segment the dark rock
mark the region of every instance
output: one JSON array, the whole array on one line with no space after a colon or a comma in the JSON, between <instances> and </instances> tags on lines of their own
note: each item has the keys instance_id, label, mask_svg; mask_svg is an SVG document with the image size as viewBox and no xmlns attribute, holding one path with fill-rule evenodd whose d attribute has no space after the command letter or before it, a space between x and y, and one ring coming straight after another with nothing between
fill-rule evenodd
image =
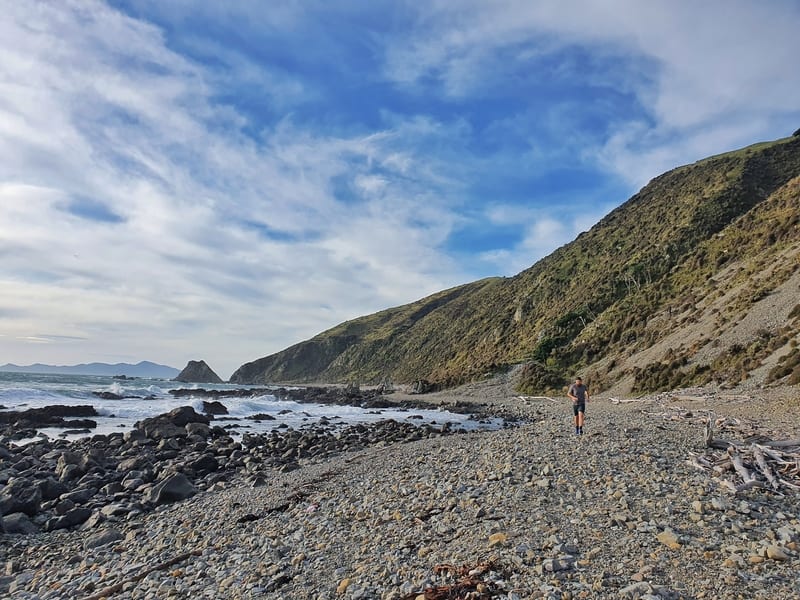
<instances>
[{"instance_id":1,"label":"dark rock","mask_svg":"<svg viewBox=\"0 0 800 600\"><path fill-rule=\"evenodd\" d=\"M105 485L100 489L100 492L108 496L111 496L118 493L123 491L122 483L116 481Z\"/></svg>"},{"instance_id":2,"label":"dark rock","mask_svg":"<svg viewBox=\"0 0 800 600\"><path fill-rule=\"evenodd\" d=\"M68 500L73 502L78 505L83 504L87 502L97 494L97 490L90 488L83 488L85 489L80 489L60 495L60 500L64 501Z\"/></svg>"},{"instance_id":3,"label":"dark rock","mask_svg":"<svg viewBox=\"0 0 800 600\"><path fill-rule=\"evenodd\" d=\"M195 472L203 474L216 471L219 469L219 463L215 457L209 454L204 454L196 460L188 464L188 467L194 470Z\"/></svg>"},{"instance_id":4,"label":"dark rock","mask_svg":"<svg viewBox=\"0 0 800 600\"><path fill-rule=\"evenodd\" d=\"M59 437L67 437L70 435L85 435L91 433L91 429L85 428L81 429L69 429L65 430L59 434ZM96 426L95 422L92 422L95 424L92 426Z\"/></svg>"},{"instance_id":5,"label":"dark rock","mask_svg":"<svg viewBox=\"0 0 800 600\"><path fill-rule=\"evenodd\" d=\"M106 521L106 517L100 512L95 512L81 525L80 530L85 531L90 530L95 528L101 524Z\"/></svg>"},{"instance_id":6,"label":"dark rock","mask_svg":"<svg viewBox=\"0 0 800 600\"><path fill-rule=\"evenodd\" d=\"M277 419L273 416L266 413L259 413L245 417L245 418L249 420L260 421L272 421ZM280 414L286 414L282 410ZM292 411L286 411L290 413Z\"/></svg>"},{"instance_id":7,"label":"dark rock","mask_svg":"<svg viewBox=\"0 0 800 600\"><path fill-rule=\"evenodd\" d=\"M56 474L61 477L65 469L70 466L75 467L77 472L81 475L85 474L94 462L88 455L78 452L72 452L68 451L63 453L59 456L56 468Z\"/></svg>"},{"instance_id":8,"label":"dark rock","mask_svg":"<svg viewBox=\"0 0 800 600\"><path fill-rule=\"evenodd\" d=\"M57 503L54 508L54 511L57 515L62 516L74 508L75 508L75 503L69 499L65 499Z\"/></svg>"},{"instance_id":9,"label":"dark rock","mask_svg":"<svg viewBox=\"0 0 800 600\"><path fill-rule=\"evenodd\" d=\"M38 481L37 484L41 490L42 500L47 501L54 500L63 494L68 492L69 488L63 483L50 476L45 478Z\"/></svg>"},{"instance_id":10,"label":"dark rock","mask_svg":"<svg viewBox=\"0 0 800 600\"><path fill-rule=\"evenodd\" d=\"M208 415L227 415L229 412L227 407L220 402L216 400L212 401L206 401L204 400L202 404L203 408L203 412Z\"/></svg>"},{"instance_id":11,"label":"dark rock","mask_svg":"<svg viewBox=\"0 0 800 600\"><path fill-rule=\"evenodd\" d=\"M225 382L202 360L198 361L189 361L187 365L174 380L186 383L209 383L220 384Z\"/></svg>"},{"instance_id":12,"label":"dark rock","mask_svg":"<svg viewBox=\"0 0 800 600\"><path fill-rule=\"evenodd\" d=\"M152 468L152 462L145 456L135 456L130 458L124 459L119 462L116 470L119 472L127 472L135 470L140 470Z\"/></svg>"},{"instance_id":13,"label":"dark rock","mask_svg":"<svg viewBox=\"0 0 800 600\"><path fill-rule=\"evenodd\" d=\"M199 436L203 438L203 439L208 438L211 434L211 429L208 425L201 423L190 423L185 426L188 435L193 436Z\"/></svg>"},{"instance_id":14,"label":"dark rock","mask_svg":"<svg viewBox=\"0 0 800 600\"><path fill-rule=\"evenodd\" d=\"M24 535L38 533L40 529L32 522L25 513L13 513L1 518L2 527L0 530L10 534L22 534Z\"/></svg>"},{"instance_id":15,"label":"dark rock","mask_svg":"<svg viewBox=\"0 0 800 600\"><path fill-rule=\"evenodd\" d=\"M155 440L174 437L185 437L187 434L185 427L188 423L203 423L207 425L210 421L208 417L198 413L191 406L185 406L174 409L168 413L146 419L136 423L135 427L143 431L148 438Z\"/></svg>"},{"instance_id":16,"label":"dark rock","mask_svg":"<svg viewBox=\"0 0 800 600\"><path fill-rule=\"evenodd\" d=\"M87 550L100 547L124 539L123 534L119 531L112 528L97 533L88 537L84 543L84 549Z\"/></svg>"},{"instance_id":17,"label":"dark rock","mask_svg":"<svg viewBox=\"0 0 800 600\"><path fill-rule=\"evenodd\" d=\"M176 473L148 490L144 497L145 501L157 504L162 504L186 499L194 495L197 491L195 487L183 473Z\"/></svg>"},{"instance_id":18,"label":"dark rock","mask_svg":"<svg viewBox=\"0 0 800 600\"><path fill-rule=\"evenodd\" d=\"M97 397L101 399L110 400L121 400L126 398L126 397L118 394L106 391L93 391L92 394Z\"/></svg>"},{"instance_id":19,"label":"dark rock","mask_svg":"<svg viewBox=\"0 0 800 600\"><path fill-rule=\"evenodd\" d=\"M84 523L92 514L92 510L84 507L79 507L71 510L62 516L50 519L45 522L45 530L50 531L69 528Z\"/></svg>"},{"instance_id":20,"label":"dark rock","mask_svg":"<svg viewBox=\"0 0 800 600\"><path fill-rule=\"evenodd\" d=\"M73 464L69 464L64 466L60 473L59 480L62 482L67 482L71 480L79 478L83 474L79 466Z\"/></svg>"},{"instance_id":21,"label":"dark rock","mask_svg":"<svg viewBox=\"0 0 800 600\"><path fill-rule=\"evenodd\" d=\"M30 409L23 411L14 411L0 412L0 422L8 423L21 418L34 422L39 422L48 423L50 419L62 417L85 417L100 416L93 406L87 405L68 406L64 405L52 405L45 407Z\"/></svg>"},{"instance_id":22,"label":"dark rock","mask_svg":"<svg viewBox=\"0 0 800 600\"><path fill-rule=\"evenodd\" d=\"M126 431L123 435L123 441L126 442L140 441L146 439L146 436L143 430L137 429L131 429L133 430Z\"/></svg>"},{"instance_id":23,"label":"dark rock","mask_svg":"<svg viewBox=\"0 0 800 600\"><path fill-rule=\"evenodd\" d=\"M93 406L83 405L75 406L53 405L45 407L29 409L22 411L0 411L0 428L10 439L20 439L36 435L35 429L42 427L63 427L68 426L69 421L65 421L64 417L86 417L99 416ZM90 421L79 421L75 428L83 428L85 423L94 423Z\"/></svg>"},{"instance_id":24,"label":"dark rock","mask_svg":"<svg viewBox=\"0 0 800 600\"><path fill-rule=\"evenodd\" d=\"M104 506L101 510L101 514L107 517L120 517L128 514L131 512L131 508L127 505L123 503L114 503Z\"/></svg>"},{"instance_id":25,"label":"dark rock","mask_svg":"<svg viewBox=\"0 0 800 600\"><path fill-rule=\"evenodd\" d=\"M181 449L181 445L176 439L172 438L165 438L160 441L157 446L157 450L162 451L166 450L169 451L177 451ZM189 427L194 425L190 423L185 427Z\"/></svg>"},{"instance_id":26,"label":"dark rock","mask_svg":"<svg viewBox=\"0 0 800 600\"><path fill-rule=\"evenodd\" d=\"M426 380L422 379L413 382L412 387L410 391L411 394L425 394L430 392L433 390L433 386Z\"/></svg>"},{"instance_id":27,"label":"dark rock","mask_svg":"<svg viewBox=\"0 0 800 600\"><path fill-rule=\"evenodd\" d=\"M24 478L16 478L8 483L0 493L0 515L5 515L20 512L32 517L38 513L41 507L42 495L40 487L28 479Z\"/></svg>"}]
</instances>

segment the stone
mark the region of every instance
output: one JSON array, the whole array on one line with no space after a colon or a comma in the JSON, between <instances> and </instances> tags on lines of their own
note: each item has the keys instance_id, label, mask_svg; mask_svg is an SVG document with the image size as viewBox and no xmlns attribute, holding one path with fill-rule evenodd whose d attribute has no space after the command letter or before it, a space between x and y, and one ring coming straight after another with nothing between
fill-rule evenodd
<instances>
[{"instance_id":1,"label":"stone","mask_svg":"<svg viewBox=\"0 0 800 600\"><path fill-rule=\"evenodd\" d=\"M31 517L34 516L39 512L41 507L42 495L40 487L26 478L17 478L7 483L0 493L0 516L17 512L21 512Z\"/></svg>"},{"instance_id":2,"label":"stone","mask_svg":"<svg viewBox=\"0 0 800 600\"><path fill-rule=\"evenodd\" d=\"M2 530L9 534L24 534L22 535L38 533L39 529L29 518L25 513L12 513L1 518L0 521L2 524Z\"/></svg>"},{"instance_id":3,"label":"stone","mask_svg":"<svg viewBox=\"0 0 800 600\"><path fill-rule=\"evenodd\" d=\"M42 500L45 501L54 500L63 494L68 492L69 488L64 483L57 480L53 476L49 476L38 481L38 485L42 495Z\"/></svg>"},{"instance_id":4,"label":"stone","mask_svg":"<svg viewBox=\"0 0 800 600\"><path fill-rule=\"evenodd\" d=\"M672 549L676 549L680 547L680 544L678 540L678 536L670 529L666 529L655 536L663 544Z\"/></svg>"},{"instance_id":5,"label":"stone","mask_svg":"<svg viewBox=\"0 0 800 600\"><path fill-rule=\"evenodd\" d=\"M641 599L644 595L651 594L653 590L652 586L646 582L637 582L620 589L619 594L622 598Z\"/></svg>"},{"instance_id":6,"label":"stone","mask_svg":"<svg viewBox=\"0 0 800 600\"><path fill-rule=\"evenodd\" d=\"M772 560L781 561L787 561L790 557L782 547L775 545L769 545L766 550L767 557Z\"/></svg>"},{"instance_id":7,"label":"stone","mask_svg":"<svg viewBox=\"0 0 800 600\"><path fill-rule=\"evenodd\" d=\"M84 549L88 549L97 548L124 539L122 533L115 529L111 528L92 535L87 538L84 542Z\"/></svg>"},{"instance_id":8,"label":"stone","mask_svg":"<svg viewBox=\"0 0 800 600\"><path fill-rule=\"evenodd\" d=\"M155 440L172 437L185 437L187 434L185 427L188 423L203 423L208 425L210 421L209 417L198 413L190 406L182 406L155 417L148 418L136 423L135 427L145 433L146 437Z\"/></svg>"},{"instance_id":9,"label":"stone","mask_svg":"<svg viewBox=\"0 0 800 600\"><path fill-rule=\"evenodd\" d=\"M551 559L545 559L542 564L542 568L544 572L558 572L571 570L575 564L575 558L568 556Z\"/></svg>"},{"instance_id":10,"label":"stone","mask_svg":"<svg viewBox=\"0 0 800 600\"><path fill-rule=\"evenodd\" d=\"M350 585L351 584L351 580L349 578L345 578L340 581L336 589L336 593L340 595L345 593L347 589Z\"/></svg>"},{"instance_id":11,"label":"stone","mask_svg":"<svg viewBox=\"0 0 800 600\"><path fill-rule=\"evenodd\" d=\"M220 402L216 400L212 401L206 401L202 401L203 413L210 415L226 415L229 413L228 409L225 405Z\"/></svg>"},{"instance_id":12,"label":"stone","mask_svg":"<svg viewBox=\"0 0 800 600\"><path fill-rule=\"evenodd\" d=\"M196 493L196 488L183 473L175 473L146 491L144 496L144 500L155 504L161 504L178 501L190 497Z\"/></svg>"},{"instance_id":13,"label":"stone","mask_svg":"<svg viewBox=\"0 0 800 600\"><path fill-rule=\"evenodd\" d=\"M78 507L69 511L62 516L47 520L45 524L45 530L50 531L69 528L84 523L92 514L92 510L84 507Z\"/></svg>"},{"instance_id":14,"label":"stone","mask_svg":"<svg viewBox=\"0 0 800 600\"><path fill-rule=\"evenodd\" d=\"M208 438L211 434L211 429L209 425L202 423L188 423L185 427L187 434L191 436L195 435L204 438Z\"/></svg>"},{"instance_id":15,"label":"stone","mask_svg":"<svg viewBox=\"0 0 800 600\"><path fill-rule=\"evenodd\" d=\"M204 454L187 465L187 466L199 473L207 473L217 471L219 468L219 462L212 454Z\"/></svg>"},{"instance_id":16,"label":"stone","mask_svg":"<svg viewBox=\"0 0 800 600\"><path fill-rule=\"evenodd\" d=\"M723 511L728 510L729 506L728 502L725 498L715 497L711 501L711 505L713 509L719 511Z\"/></svg>"}]
</instances>

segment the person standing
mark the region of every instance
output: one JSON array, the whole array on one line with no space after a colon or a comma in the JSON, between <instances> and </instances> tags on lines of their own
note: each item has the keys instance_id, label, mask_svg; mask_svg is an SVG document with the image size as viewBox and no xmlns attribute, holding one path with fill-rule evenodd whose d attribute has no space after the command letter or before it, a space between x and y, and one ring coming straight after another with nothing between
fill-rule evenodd
<instances>
[{"instance_id":1,"label":"person standing","mask_svg":"<svg viewBox=\"0 0 800 600\"><path fill-rule=\"evenodd\" d=\"M568 397L572 400L575 428L576 435L582 435L584 420L586 403L589 399L589 393L587 387L582 383L582 378L577 377L572 385L568 389Z\"/></svg>"}]
</instances>

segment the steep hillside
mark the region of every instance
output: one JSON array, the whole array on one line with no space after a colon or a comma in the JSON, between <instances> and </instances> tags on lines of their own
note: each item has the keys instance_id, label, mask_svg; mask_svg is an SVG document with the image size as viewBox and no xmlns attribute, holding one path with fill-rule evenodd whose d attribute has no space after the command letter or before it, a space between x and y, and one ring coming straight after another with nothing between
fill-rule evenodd
<instances>
[{"instance_id":1,"label":"steep hillside","mask_svg":"<svg viewBox=\"0 0 800 600\"><path fill-rule=\"evenodd\" d=\"M789 347L800 329L791 289L800 263L800 199L796 177L800 174L800 137L794 136L706 159L662 174L590 230L515 277L487 279L433 295L417 302L347 322L286 350L242 366L230 379L239 383L321 381L406 382L422 378L444 386L475 379L512 364L525 363L519 389L526 391L557 389L578 370L586 374L594 388L645 391L666 388L677 383L738 382L752 374L766 380L792 377L797 351ZM767 299L782 298L780 309L768 309ZM759 327L735 329L750 316ZM772 320L754 316L767 309L778 315Z\"/></svg>"}]
</instances>

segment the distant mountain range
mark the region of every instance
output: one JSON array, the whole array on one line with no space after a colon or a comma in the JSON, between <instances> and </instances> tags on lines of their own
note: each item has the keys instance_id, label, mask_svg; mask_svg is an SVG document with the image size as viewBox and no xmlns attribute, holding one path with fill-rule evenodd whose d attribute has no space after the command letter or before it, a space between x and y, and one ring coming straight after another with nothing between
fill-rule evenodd
<instances>
[{"instance_id":1,"label":"distant mountain range","mask_svg":"<svg viewBox=\"0 0 800 600\"><path fill-rule=\"evenodd\" d=\"M107 376L122 375L129 377L135 377L165 379L173 379L181 372L175 368L146 361L142 361L136 364L123 363L111 364L97 362L67 366L57 366L38 363L26 366L21 366L9 363L0 366L0 371L23 373L35 373L85 375Z\"/></svg>"}]
</instances>

